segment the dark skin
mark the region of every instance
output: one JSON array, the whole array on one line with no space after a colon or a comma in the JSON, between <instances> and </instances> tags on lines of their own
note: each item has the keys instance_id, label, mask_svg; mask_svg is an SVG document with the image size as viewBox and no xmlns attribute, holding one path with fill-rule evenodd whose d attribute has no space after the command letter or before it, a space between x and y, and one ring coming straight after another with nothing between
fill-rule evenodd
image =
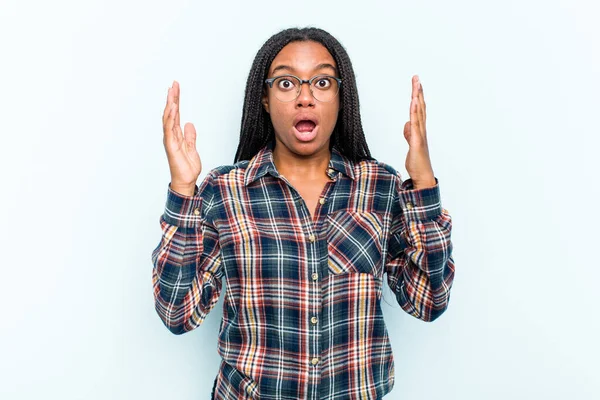
<instances>
[{"instance_id":1,"label":"dark skin","mask_svg":"<svg viewBox=\"0 0 600 400\"><path fill-rule=\"evenodd\" d=\"M332 102L319 102L312 96L308 84L304 84L298 97L295 101L284 103L275 98L269 90L266 91L262 101L266 111L270 114L275 130L275 147L273 155L276 168L302 196L313 218L320 197L327 182L331 181L326 173L331 154L329 148L330 138L337 120L339 109L339 95ZM309 79L315 75L326 74L337 76L335 61L325 47L316 42L292 42L284 47L274 59L269 70L269 77L285 74L293 74L302 79ZM302 112L316 116L318 133L314 139L308 142L299 140L293 133L293 119Z\"/></svg>"},{"instance_id":2,"label":"dark skin","mask_svg":"<svg viewBox=\"0 0 600 400\"><path fill-rule=\"evenodd\" d=\"M319 102L313 97L307 84L304 84L298 97L294 102L284 103L275 98L270 90L266 91L262 101L266 111L270 114L275 129L276 143L274 151L274 161L279 172L284 175L304 199L313 219L319 199L329 178L325 173L330 158L329 143L339 113L339 95L332 102ZM404 135L410 147L406 162L406 168L413 181L415 189L436 186L427 146L425 123L425 106L422 87L417 76L414 76L412 97L410 108L410 120L404 125ZM304 79L309 79L318 74L329 74L338 77L334 59L324 46L317 42L307 41L305 42L293 42L285 46L275 58L269 70L269 77L289 73ZM318 124L319 130L315 138L309 142L298 140L293 133L293 118L301 112L309 112L318 116ZM329 64L335 68L322 67Z\"/></svg>"},{"instance_id":3,"label":"dark skin","mask_svg":"<svg viewBox=\"0 0 600 400\"><path fill-rule=\"evenodd\" d=\"M278 170L302 196L313 218L321 194L329 179L326 172L330 158L329 144L339 111L339 95L332 101L327 103L316 101L305 83L296 101L286 103L280 102L267 90L262 100L263 105L271 117L275 132L274 162ZM171 188L178 193L189 196L194 194L195 185L200 174L202 165L196 146L196 130L192 123L186 123L182 132L179 113L180 89L178 82L174 81L173 86L168 90L167 102L163 115L163 141L167 155L171 176ZM410 146L405 165L416 189L420 189L435 186L435 181L428 150L426 130L426 110L422 86L417 75L412 77L412 95L410 107L410 120L404 125L404 136ZM286 66L277 70L275 75L292 74L306 80L318 74L326 74L338 76L334 59L324 46L319 43L309 42L293 42L285 46L275 58L269 70L270 78L276 68ZM317 121L316 136L310 140L300 140L294 133L294 119L301 113L307 113L315 117Z\"/></svg>"}]
</instances>

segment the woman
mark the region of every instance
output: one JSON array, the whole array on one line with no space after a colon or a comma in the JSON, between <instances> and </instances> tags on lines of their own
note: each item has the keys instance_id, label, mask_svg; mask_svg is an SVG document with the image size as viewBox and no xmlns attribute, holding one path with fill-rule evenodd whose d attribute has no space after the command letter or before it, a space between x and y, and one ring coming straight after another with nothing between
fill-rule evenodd
<instances>
[{"instance_id":1,"label":"woman","mask_svg":"<svg viewBox=\"0 0 600 400\"><path fill-rule=\"evenodd\" d=\"M169 90L163 118L165 146L171 174L166 207L160 219L163 237L152 253L155 307L164 324L176 335L196 329L218 301L223 279L228 281L217 347L222 360L213 388L214 399L381 399L394 385L394 361L380 304L384 272L401 308L422 320L433 321L447 309L454 273L451 239L451 217L441 205L438 182L433 173L427 146L423 91L417 76L413 77L409 119L403 133L410 146L405 165L411 179L405 180L391 167L371 157L362 129L355 78L347 53L336 39L319 28L287 29L271 37L257 53L247 81L240 139L234 164L211 169L198 188L196 183L202 167L195 143L196 131L190 122L180 131L178 82Z\"/></svg>"}]
</instances>

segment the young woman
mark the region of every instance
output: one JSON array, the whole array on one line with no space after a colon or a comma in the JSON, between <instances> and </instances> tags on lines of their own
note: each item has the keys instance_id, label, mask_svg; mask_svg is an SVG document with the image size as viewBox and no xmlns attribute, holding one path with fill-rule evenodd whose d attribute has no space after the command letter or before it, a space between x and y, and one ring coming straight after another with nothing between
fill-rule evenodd
<instances>
[{"instance_id":1,"label":"young woman","mask_svg":"<svg viewBox=\"0 0 600 400\"><path fill-rule=\"evenodd\" d=\"M187 123L182 133L179 112L180 88L176 81L169 90L163 117L164 139L171 175L166 206L160 220L163 236L152 254L155 306L161 320L176 335L198 328L219 299L223 278L227 283L217 348L222 360L211 394L216 399L382 399L394 386L394 361L380 304L384 276L403 310L425 321L433 321L447 309L455 268L451 253L451 216L441 205L438 181L434 176L428 152L424 92L417 76L413 76L409 120L404 126L404 136L410 146L405 165L411 179L405 180L390 166L371 157L362 129L356 83L350 59L341 44L327 32L314 28L284 30L270 38L257 53L247 81L239 144L234 164L213 168L197 187L201 166L194 125Z\"/></svg>"}]
</instances>

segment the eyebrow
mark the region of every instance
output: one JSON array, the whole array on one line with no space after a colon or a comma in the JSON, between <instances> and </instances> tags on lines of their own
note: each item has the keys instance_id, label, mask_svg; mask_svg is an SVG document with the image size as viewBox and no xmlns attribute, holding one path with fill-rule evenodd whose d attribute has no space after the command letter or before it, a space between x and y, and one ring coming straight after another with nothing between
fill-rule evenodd
<instances>
[{"instance_id":1,"label":"eyebrow","mask_svg":"<svg viewBox=\"0 0 600 400\"><path fill-rule=\"evenodd\" d=\"M327 63L321 63L314 68L314 70L318 70L328 68L333 70L337 75L338 71L337 68L331 64ZM291 67L286 65L280 65L276 67L275 67L272 72L273 74L278 71L281 70L286 69L290 71L294 71L294 68Z\"/></svg>"}]
</instances>

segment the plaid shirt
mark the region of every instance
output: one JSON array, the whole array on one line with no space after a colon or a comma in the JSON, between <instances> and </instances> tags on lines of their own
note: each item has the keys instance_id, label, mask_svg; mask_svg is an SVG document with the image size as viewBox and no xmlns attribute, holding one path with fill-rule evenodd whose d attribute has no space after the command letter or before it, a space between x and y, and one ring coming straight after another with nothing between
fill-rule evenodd
<instances>
[{"instance_id":1,"label":"plaid shirt","mask_svg":"<svg viewBox=\"0 0 600 400\"><path fill-rule=\"evenodd\" d=\"M278 172L273 161L271 142L252 159L212 169L192 196L181 195L168 188L166 208L160 219L162 239L152 253L154 294L156 311L168 329L175 334L189 332L201 324L218 300L224 278L227 284L218 341L218 351L222 360L213 390L215 399L380 399L394 386L394 360L380 304L384 272L401 308L421 320L433 321L447 309L455 268L451 253L451 217L441 205L438 180L433 188L414 190L410 179L404 182L393 168L376 160L351 161L333 148L327 173L332 180L323 189L313 220L303 199L286 178Z\"/></svg>"}]
</instances>

